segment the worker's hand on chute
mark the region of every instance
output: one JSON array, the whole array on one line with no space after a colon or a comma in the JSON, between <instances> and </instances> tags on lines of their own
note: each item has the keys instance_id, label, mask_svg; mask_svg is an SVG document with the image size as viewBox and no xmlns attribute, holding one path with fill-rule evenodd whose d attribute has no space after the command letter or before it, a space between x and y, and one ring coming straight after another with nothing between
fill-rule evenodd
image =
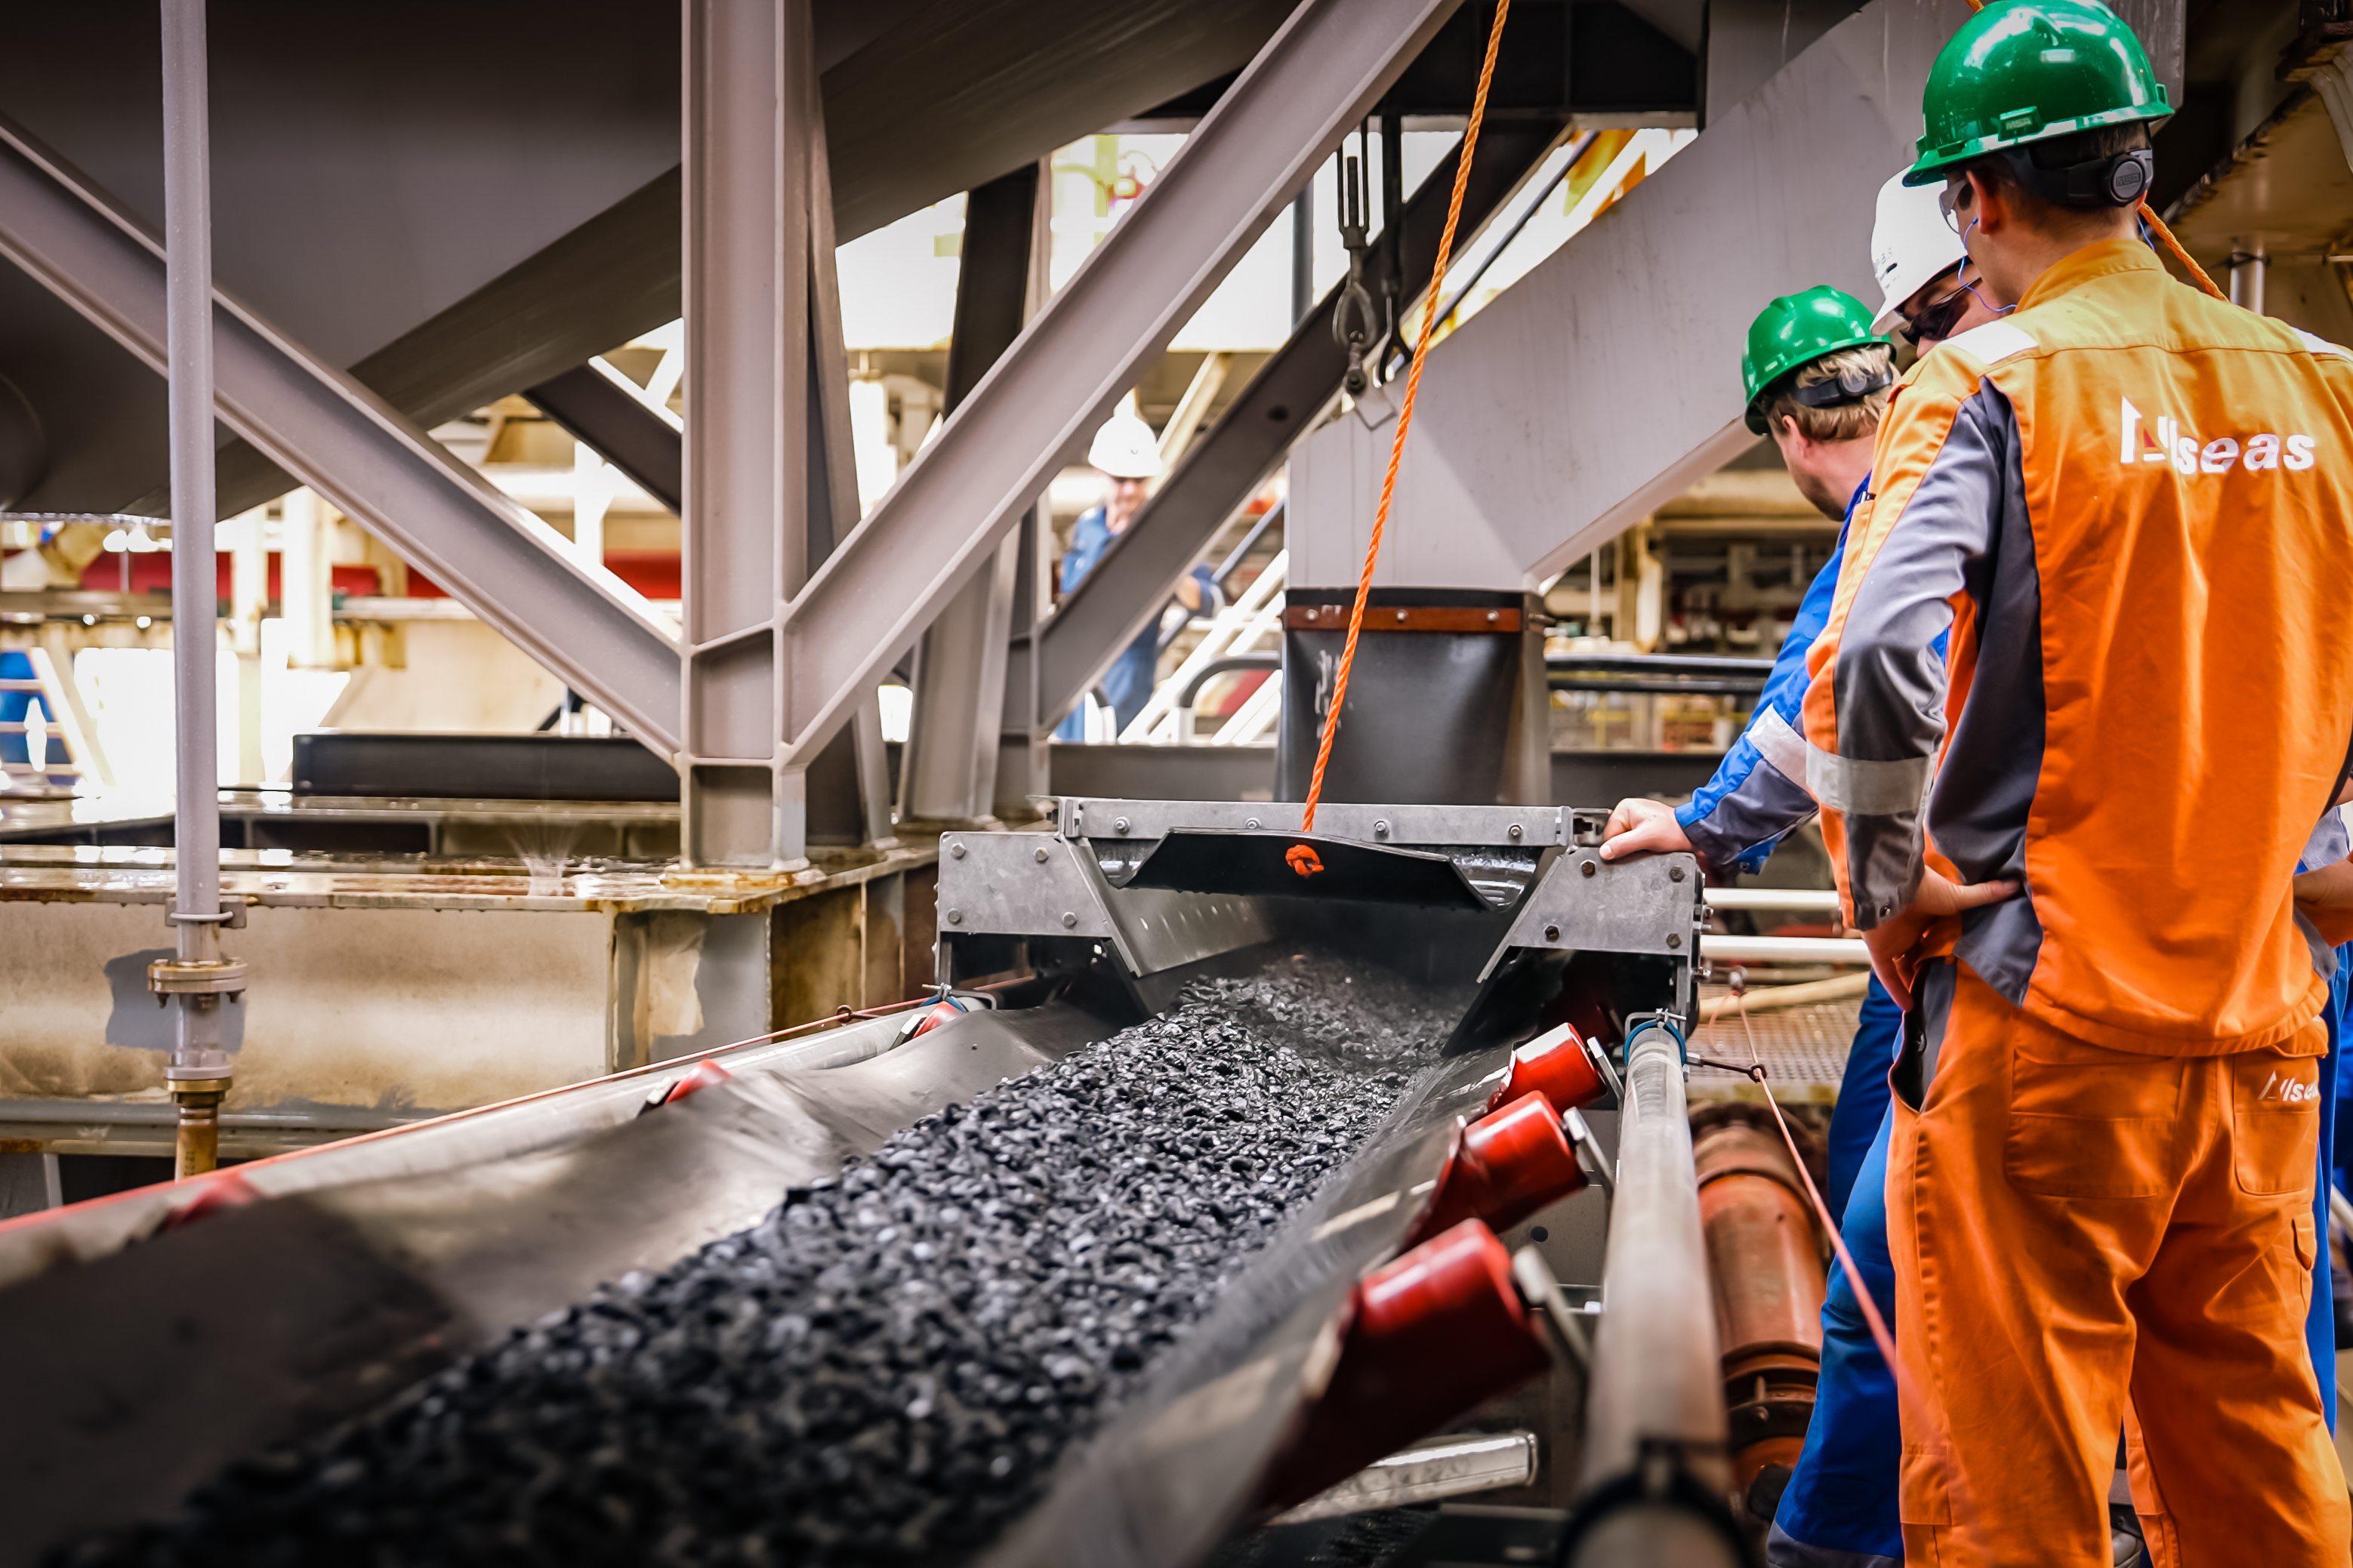
<instances>
[{"instance_id":1,"label":"worker's hand on chute","mask_svg":"<svg viewBox=\"0 0 2353 1568\"><path fill-rule=\"evenodd\" d=\"M1899 1007L1909 1012L1913 1004L1911 985L1917 964L1916 951L1932 925L1944 917L2012 898L2021 890L2022 884L2014 880L1998 880L1977 884L1957 884L1933 869L1926 869L1916 897L1906 909L1863 933L1874 973Z\"/></svg>"},{"instance_id":2,"label":"worker's hand on chute","mask_svg":"<svg viewBox=\"0 0 2353 1568\"><path fill-rule=\"evenodd\" d=\"M1647 797L1629 797L1619 802L1606 824L1600 855L1604 860L1614 861L1644 853L1695 852L1672 806Z\"/></svg>"},{"instance_id":3,"label":"worker's hand on chute","mask_svg":"<svg viewBox=\"0 0 2353 1568\"><path fill-rule=\"evenodd\" d=\"M2324 941L2333 946L2353 940L2353 858L2293 877L2295 908L2319 931Z\"/></svg>"}]
</instances>

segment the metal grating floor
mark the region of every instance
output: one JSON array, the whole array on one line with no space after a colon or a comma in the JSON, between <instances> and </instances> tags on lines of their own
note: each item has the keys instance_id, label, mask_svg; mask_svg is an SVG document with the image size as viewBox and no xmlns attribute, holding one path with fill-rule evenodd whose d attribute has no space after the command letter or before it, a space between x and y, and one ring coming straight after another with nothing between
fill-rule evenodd
<instances>
[{"instance_id":1,"label":"metal grating floor","mask_svg":"<svg viewBox=\"0 0 2353 1568\"><path fill-rule=\"evenodd\" d=\"M1830 1099L1841 1080L1862 1007L1860 1000L1758 1012L1743 1018L1729 1014L1703 1026L1692 1044L1693 1055L1741 1063L1750 1059L1752 1031L1756 1054L1767 1067L1770 1082L1780 1098ZM1694 1066L1689 1079L1694 1094L1748 1086L1746 1077L1720 1068Z\"/></svg>"}]
</instances>

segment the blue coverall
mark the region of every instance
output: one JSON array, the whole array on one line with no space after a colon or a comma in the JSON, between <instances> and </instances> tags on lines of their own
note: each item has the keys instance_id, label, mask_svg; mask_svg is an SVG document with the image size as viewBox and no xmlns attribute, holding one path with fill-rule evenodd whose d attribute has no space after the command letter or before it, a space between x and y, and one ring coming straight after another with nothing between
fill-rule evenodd
<instances>
[{"instance_id":1,"label":"blue coverall","mask_svg":"<svg viewBox=\"0 0 2353 1568\"><path fill-rule=\"evenodd\" d=\"M1124 731L1149 702L1155 682L1161 620L1155 616L1122 653L1101 681L1101 689L1115 712L1117 729ZM1116 537L1109 529L1105 508L1098 506L1084 512L1076 523L1070 546L1060 560L1060 591L1067 595L1095 568ZM1083 710L1073 710L1055 731L1055 739L1065 742L1085 741ZM1202 588L1204 606L1214 612L1219 592L1208 568L1197 565L1192 574Z\"/></svg>"}]
</instances>

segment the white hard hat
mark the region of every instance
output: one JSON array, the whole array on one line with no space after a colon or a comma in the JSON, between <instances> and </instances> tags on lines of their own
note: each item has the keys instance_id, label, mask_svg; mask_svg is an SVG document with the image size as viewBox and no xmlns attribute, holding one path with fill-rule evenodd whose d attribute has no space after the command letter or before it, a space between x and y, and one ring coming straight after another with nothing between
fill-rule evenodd
<instances>
[{"instance_id":1,"label":"white hard hat","mask_svg":"<svg viewBox=\"0 0 2353 1568\"><path fill-rule=\"evenodd\" d=\"M1160 476L1163 467L1156 438L1150 426L1137 416L1124 409L1113 415L1098 430L1089 450L1088 462L1117 479L1149 479Z\"/></svg>"},{"instance_id":2,"label":"white hard hat","mask_svg":"<svg viewBox=\"0 0 2353 1568\"><path fill-rule=\"evenodd\" d=\"M1902 171L1883 184L1879 193L1872 245L1872 266L1883 297L1883 308L1873 323L1875 330L1885 331L1895 317L1900 305L1925 286L1965 258L1962 242L1947 223L1939 205L1943 185L1905 186Z\"/></svg>"}]
</instances>

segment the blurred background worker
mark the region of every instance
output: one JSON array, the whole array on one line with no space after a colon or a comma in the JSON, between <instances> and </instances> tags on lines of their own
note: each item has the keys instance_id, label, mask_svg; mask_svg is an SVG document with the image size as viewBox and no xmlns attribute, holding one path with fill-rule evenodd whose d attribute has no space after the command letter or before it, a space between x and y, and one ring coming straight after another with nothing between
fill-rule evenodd
<instances>
[{"instance_id":1,"label":"blurred background worker","mask_svg":"<svg viewBox=\"0 0 2353 1568\"><path fill-rule=\"evenodd\" d=\"M1154 431L1133 409L1132 399L1097 430L1087 460L1105 477L1105 500L1080 516L1060 567L1060 589L1065 595L1076 589L1133 521L1149 495L1150 482L1162 473L1163 462ZM1122 653L1099 685L1115 714L1115 731L1124 731L1143 710L1153 692L1163 628L1162 617L1156 616ZM1198 565L1175 587L1175 604L1184 614L1214 613L1221 600L1208 567ZM1083 708L1070 714L1054 733L1060 741L1082 742L1087 740Z\"/></svg>"},{"instance_id":2,"label":"blurred background worker","mask_svg":"<svg viewBox=\"0 0 2353 1568\"><path fill-rule=\"evenodd\" d=\"M2349 1511L2304 1331L2317 1237L2312 1212L2329 986L2296 924L2290 878L2317 816L2338 794L2353 727L2353 632L2331 590L2352 572L2353 355L2174 282L2141 239L2134 211L2153 171L2147 132L2170 110L2136 37L2091 0L2010 0L1967 22L1931 69L1915 182L1944 184L1947 213L2005 318L1958 336L1916 371L1880 435L1875 505L1810 662L1808 763L1841 893L1891 994L1912 1009L1899 1061L1887 1194L1900 1350L1923 1402L1906 1415L1903 1500L1906 1560L1981 1563L2027 1540L2042 1561L2106 1562L2105 1496L2119 1426L2137 1416L2134 1500L2160 1562L2343 1563ZM2194 838L2211 822L2232 823L2231 854L2200 854ZM1927 641L1951 627L1952 692ZM1957 880L1924 863L1929 842L1951 858Z\"/></svg>"}]
</instances>

